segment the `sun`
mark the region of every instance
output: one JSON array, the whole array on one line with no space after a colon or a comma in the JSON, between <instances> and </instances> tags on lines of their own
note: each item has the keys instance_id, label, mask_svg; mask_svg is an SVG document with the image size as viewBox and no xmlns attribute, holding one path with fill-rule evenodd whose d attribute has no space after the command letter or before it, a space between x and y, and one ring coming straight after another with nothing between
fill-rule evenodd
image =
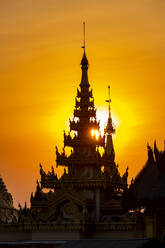
<instances>
[{"instance_id":1,"label":"sun","mask_svg":"<svg viewBox=\"0 0 165 248\"><path fill-rule=\"evenodd\" d=\"M97 140L98 140L100 135L98 130L96 130L92 129L91 132L92 137L94 137L95 135L96 139Z\"/></svg>"}]
</instances>

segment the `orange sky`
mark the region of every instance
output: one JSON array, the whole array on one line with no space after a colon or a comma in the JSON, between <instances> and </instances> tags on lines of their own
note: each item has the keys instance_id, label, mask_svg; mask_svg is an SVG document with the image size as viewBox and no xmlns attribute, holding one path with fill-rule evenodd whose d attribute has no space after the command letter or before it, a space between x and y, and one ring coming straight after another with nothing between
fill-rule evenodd
<instances>
[{"instance_id":1,"label":"orange sky","mask_svg":"<svg viewBox=\"0 0 165 248\"><path fill-rule=\"evenodd\" d=\"M74 100L81 75L80 62L82 55L82 22L86 20L87 56L90 64L89 73L89 79L94 95L96 108L100 109L106 108L105 101L107 94L107 85L111 85L112 110L113 114L118 120L115 141L116 161L119 165L119 169L122 174L128 164L130 177L135 176L144 164L147 158L146 146L147 140L153 145L155 137L160 148L163 149L165 115L164 111L165 73L165 1L161 0L87 0L82 1L76 0L0 0L0 113L1 117L0 126L0 172L14 198L15 206L20 202L29 201L31 191L35 190L36 179L39 178L39 163L41 162L45 170L51 169L51 165L55 165L55 144L62 148L63 130L67 128L67 120L73 114Z\"/></svg>"}]
</instances>

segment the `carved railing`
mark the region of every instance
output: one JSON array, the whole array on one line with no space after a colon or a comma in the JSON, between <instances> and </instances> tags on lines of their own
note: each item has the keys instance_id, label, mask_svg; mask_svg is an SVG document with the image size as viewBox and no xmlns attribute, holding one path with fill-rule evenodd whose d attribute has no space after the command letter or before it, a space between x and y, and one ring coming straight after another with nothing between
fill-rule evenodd
<instances>
[{"instance_id":1,"label":"carved railing","mask_svg":"<svg viewBox=\"0 0 165 248\"><path fill-rule=\"evenodd\" d=\"M105 136L102 137L100 134L97 138L95 135L93 136L92 137L89 132L89 135L86 137L84 137L80 139L80 137L79 136L75 136L72 138L70 134L68 135L67 136L64 132L64 146L67 146L74 147L78 145L88 145L99 146L103 146L104 148L105 144Z\"/></svg>"},{"instance_id":2,"label":"carved railing","mask_svg":"<svg viewBox=\"0 0 165 248\"><path fill-rule=\"evenodd\" d=\"M79 131L79 130L83 130L84 128L84 124L79 121L69 120L70 124L69 124L70 126L70 130ZM90 120L89 124L88 122L88 127L86 128L91 129L99 130L100 124L100 122L98 122L95 120Z\"/></svg>"},{"instance_id":3,"label":"carved railing","mask_svg":"<svg viewBox=\"0 0 165 248\"><path fill-rule=\"evenodd\" d=\"M64 132L64 146L69 146L74 147L74 146L79 144L80 142L80 140L78 136L74 136L73 139L70 134L68 135L67 136Z\"/></svg>"},{"instance_id":4,"label":"carved railing","mask_svg":"<svg viewBox=\"0 0 165 248\"><path fill-rule=\"evenodd\" d=\"M77 97L79 98L83 97L87 97L92 98L92 90L91 90L87 92L82 92L78 90L80 89L77 89Z\"/></svg>"},{"instance_id":5,"label":"carved railing","mask_svg":"<svg viewBox=\"0 0 165 248\"><path fill-rule=\"evenodd\" d=\"M94 100L90 101L88 98L86 101L78 101L76 98L75 107L78 108L80 107L82 109L86 107L86 108L91 107L89 108L94 108Z\"/></svg>"},{"instance_id":6,"label":"carved railing","mask_svg":"<svg viewBox=\"0 0 165 248\"><path fill-rule=\"evenodd\" d=\"M77 109L75 109L74 112L74 117L79 117L77 118L86 117L90 117L88 118L92 117L96 118L96 110L94 109L90 109L86 111L82 110L84 111Z\"/></svg>"},{"instance_id":7,"label":"carved railing","mask_svg":"<svg viewBox=\"0 0 165 248\"><path fill-rule=\"evenodd\" d=\"M71 120L73 121L69 120L70 122L69 127L70 125L70 130L73 130L77 131L82 128L79 126L81 125L79 119L77 122L73 120Z\"/></svg>"}]
</instances>

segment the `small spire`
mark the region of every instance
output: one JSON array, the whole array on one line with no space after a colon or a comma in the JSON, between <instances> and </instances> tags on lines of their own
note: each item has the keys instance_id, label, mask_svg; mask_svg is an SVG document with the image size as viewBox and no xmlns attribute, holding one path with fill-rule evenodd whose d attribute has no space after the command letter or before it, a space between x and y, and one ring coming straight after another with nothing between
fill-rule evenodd
<instances>
[{"instance_id":1,"label":"small spire","mask_svg":"<svg viewBox=\"0 0 165 248\"><path fill-rule=\"evenodd\" d=\"M27 210L27 204L25 200L25 204L24 209Z\"/></svg>"},{"instance_id":2,"label":"small spire","mask_svg":"<svg viewBox=\"0 0 165 248\"><path fill-rule=\"evenodd\" d=\"M88 72L87 74L89 63L88 65L88 61L85 51L85 22L83 22L83 33L84 39L83 43L84 43L82 47L84 50L83 56L81 62L82 76L81 80L80 87L84 86L86 87L90 87L90 85L88 79Z\"/></svg>"},{"instance_id":3,"label":"small spire","mask_svg":"<svg viewBox=\"0 0 165 248\"><path fill-rule=\"evenodd\" d=\"M80 87L88 87L89 89L90 85L88 79L88 68L89 66L88 61L85 50L85 22L83 22L83 45L82 47L84 50L83 56L80 64L81 64L82 73Z\"/></svg>"},{"instance_id":4,"label":"small spire","mask_svg":"<svg viewBox=\"0 0 165 248\"><path fill-rule=\"evenodd\" d=\"M151 147L147 141L148 156L148 161L153 162L154 162L153 151Z\"/></svg>"},{"instance_id":5,"label":"small spire","mask_svg":"<svg viewBox=\"0 0 165 248\"><path fill-rule=\"evenodd\" d=\"M85 22L83 22L83 44L82 48L84 49L84 54L85 52Z\"/></svg>"},{"instance_id":6,"label":"small spire","mask_svg":"<svg viewBox=\"0 0 165 248\"><path fill-rule=\"evenodd\" d=\"M108 115L110 119L111 116L110 105L111 101L110 96L110 85L108 85L108 100L105 101L108 102Z\"/></svg>"},{"instance_id":7,"label":"small spire","mask_svg":"<svg viewBox=\"0 0 165 248\"><path fill-rule=\"evenodd\" d=\"M154 153L156 161L157 163L159 161L160 157L160 153L157 147L156 140L154 140Z\"/></svg>"},{"instance_id":8,"label":"small spire","mask_svg":"<svg viewBox=\"0 0 165 248\"><path fill-rule=\"evenodd\" d=\"M88 60L86 56L85 49L85 22L83 22L83 46L82 47L84 51L83 57L81 61L81 65L86 67L83 68L85 69L87 69L89 68L85 66L88 66Z\"/></svg>"},{"instance_id":9,"label":"small spire","mask_svg":"<svg viewBox=\"0 0 165 248\"><path fill-rule=\"evenodd\" d=\"M108 102L108 120L107 125L104 131L106 133L109 135L113 134L114 132L115 134L115 130L113 126L111 115L110 102L111 104L110 93L110 85L108 85L108 100L105 101Z\"/></svg>"},{"instance_id":10,"label":"small spire","mask_svg":"<svg viewBox=\"0 0 165 248\"><path fill-rule=\"evenodd\" d=\"M158 150L156 140L154 140L154 151L157 151Z\"/></svg>"}]
</instances>

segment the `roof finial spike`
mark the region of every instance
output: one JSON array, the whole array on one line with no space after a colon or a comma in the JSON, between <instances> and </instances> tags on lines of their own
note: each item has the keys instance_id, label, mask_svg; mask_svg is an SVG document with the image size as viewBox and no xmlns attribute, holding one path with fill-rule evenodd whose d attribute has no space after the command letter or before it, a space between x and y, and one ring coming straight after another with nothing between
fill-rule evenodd
<instances>
[{"instance_id":1,"label":"roof finial spike","mask_svg":"<svg viewBox=\"0 0 165 248\"><path fill-rule=\"evenodd\" d=\"M110 135L114 133L115 133L115 129L112 122L111 113L110 105L111 101L110 96L110 85L108 85L108 100L105 101L108 103L108 113L109 111L108 116L108 120L107 125L104 131L106 133Z\"/></svg>"},{"instance_id":2,"label":"roof finial spike","mask_svg":"<svg viewBox=\"0 0 165 248\"><path fill-rule=\"evenodd\" d=\"M109 102L109 118L110 116L110 101L111 103L110 94L110 85L108 85L108 94L109 100L108 98Z\"/></svg>"},{"instance_id":3,"label":"roof finial spike","mask_svg":"<svg viewBox=\"0 0 165 248\"><path fill-rule=\"evenodd\" d=\"M84 54L85 52L85 22L83 22L83 44L82 48L84 49Z\"/></svg>"},{"instance_id":4,"label":"roof finial spike","mask_svg":"<svg viewBox=\"0 0 165 248\"><path fill-rule=\"evenodd\" d=\"M84 52L85 50L85 22L83 22L83 26L84 36Z\"/></svg>"},{"instance_id":5,"label":"roof finial spike","mask_svg":"<svg viewBox=\"0 0 165 248\"><path fill-rule=\"evenodd\" d=\"M111 101L110 96L110 85L108 85L108 100L105 101L108 102L108 112L110 118L111 116L110 105Z\"/></svg>"}]
</instances>

